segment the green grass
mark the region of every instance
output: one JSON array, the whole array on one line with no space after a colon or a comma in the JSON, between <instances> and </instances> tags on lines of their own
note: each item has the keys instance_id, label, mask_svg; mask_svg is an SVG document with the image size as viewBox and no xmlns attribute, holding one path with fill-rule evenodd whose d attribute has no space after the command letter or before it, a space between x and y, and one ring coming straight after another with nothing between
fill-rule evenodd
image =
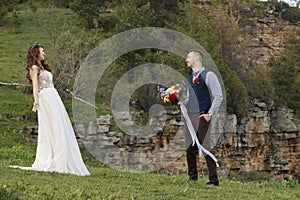
<instances>
[{"instance_id":1,"label":"green grass","mask_svg":"<svg viewBox=\"0 0 300 200\"><path fill-rule=\"evenodd\" d=\"M83 148L82 151L83 158L92 176L84 177L79 177L72 175L44 172L27 171L18 169L10 169L8 165L16 165L30 166L34 160L35 152L35 143L26 141L25 136L20 134L16 129L12 129L7 126L3 126L3 120L1 123L1 148L0 153L1 157L0 174L0 199L171 199L189 199L193 198L200 199L300 199L299 186L295 185L294 186L282 183L269 183L265 182L259 183L244 183L221 178L220 183L221 187L210 187L205 185L207 177L200 178L197 182L189 182L186 175L165 175L150 173L132 173L113 169L96 162ZM20 123L18 125L13 124L15 128L20 128L26 124Z\"/></svg>"},{"instance_id":2,"label":"green grass","mask_svg":"<svg viewBox=\"0 0 300 200\"><path fill-rule=\"evenodd\" d=\"M68 9L64 9L50 8L52 9L39 8L35 13L26 7L26 3L19 8L17 8L18 17L19 17L20 26L14 31L8 26L0 27L0 81L5 82L16 82L24 84L26 83L25 76L27 49L33 42L38 41L46 47L46 52L49 64L51 62L53 52L51 48L54 44L51 44L55 34L65 27L71 24L76 25L77 23L77 16Z\"/></svg>"},{"instance_id":3,"label":"green grass","mask_svg":"<svg viewBox=\"0 0 300 200\"><path fill-rule=\"evenodd\" d=\"M100 163L92 157L86 149L81 149L83 158L92 176L84 177L79 177L72 175L44 172L27 171L18 169L12 169L7 166L14 165L29 166L33 163L35 156L36 143L26 139L28 135L19 131L28 126L37 124L36 119L25 120L21 120L14 117L9 117L0 121L0 199L88 199L173 199L228 199L300 199L299 185L295 182L259 182L245 183L220 177L220 187L209 187L205 185L208 177L202 177L196 182L189 182L186 174L174 175L166 175L151 173L133 173L110 168ZM11 99L20 99L29 98L17 90L6 88L2 88L1 93L7 93ZM22 110L26 107L26 105L16 104L12 100L12 105ZM16 116L23 111L19 111L8 116ZM7 109L5 112L12 113L12 108ZM1 99L1 107L6 103Z\"/></svg>"},{"instance_id":4,"label":"green grass","mask_svg":"<svg viewBox=\"0 0 300 200\"><path fill-rule=\"evenodd\" d=\"M31 112L32 101L32 94L24 92L26 88L15 89L5 86L0 86L0 93L0 134L0 199L75 199L175 199L280 199L300 199L299 185L295 182L260 182L243 183L239 181L234 181L221 177L220 187L209 187L205 185L207 177L200 178L198 182L189 182L186 174L176 175L166 175L151 173L132 173L113 169L103 165L93 158L86 149L81 149L83 158L92 176L84 177L54 173L27 171L9 168L9 165L29 166L33 163L35 156L36 143L26 139L29 136L21 132L27 126L37 125L36 114ZM0 81L7 82L17 82L25 85L24 76L27 46L34 41L39 41L48 46L50 40L46 30L52 30L77 18L67 9L39 9L35 13L24 7L18 10L21 26L13 33L10 28L0 27ZM71 117L71 101L64 102ZM51 60L51 49L48 49L48 56ZM107 113L107 109L102 111Z\"/></svg>"},{"instance_id":5,"label":"green grass","mask_svg":"<svg viewBox=\"0 0 300 200\"><path fill-rule=\"evenodd\" d=\"M18 130L26 125L25 121L16 123L12 121L9 123L15 128L11 128L5 121L1 121L1 143L0 158L1 162L0 169L0 199L171 199L192 199L190 198L202 199L296 199L300 198L299 186L285 183L267 182L244 183L227 179L221 178L220 183L221 187L209 187L205 185L207 177L200 178L197 182L189 182L186 175L165 175L150 173L132 173L113 169L105 166L97 162L82 148L83 158L92 176L84 177L79 177L72 175L44 172L27 171L18 169L9 168L8 165L17 165L30 166L34 160L36 143L27 141L25 135L20 134Z\"/></svg>"},{"instance_id":6,"label":"green grass","mask_svg":"<svg viewBox=\"0 0 300 200\"><path fill-rule=\"evenodd\" d=\"M0 86L0 115L6 116L11 118L12 117L21 117L25 114L29 112L30 112L30 108L33 102L33 98L31 94L28 94L24 93L22 88L20 89L13 89L6 86Z\"/></svg>"}]
</instances>

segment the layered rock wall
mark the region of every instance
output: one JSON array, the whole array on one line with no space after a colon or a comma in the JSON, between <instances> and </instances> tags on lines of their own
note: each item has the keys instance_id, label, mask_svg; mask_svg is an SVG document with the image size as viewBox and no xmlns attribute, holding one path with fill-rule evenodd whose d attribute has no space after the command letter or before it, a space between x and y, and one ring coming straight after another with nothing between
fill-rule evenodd
<instances>
[{"instance_id":1,"label":"layered rock wall","mask_svg":"<svg viewBox=\"0 0 300 200\"><path fill-rule=\"evenodd\" d=\"M277 109L268 106L264 103L258 102L254 102L248 117L243 119L239 122L232 120L226 120L226 122L232 122L224 127L224 132L221 138L221 141L213 150L216 155L221 161L224 166L232 171L259 171L268 172L275 175L286 176L300 174L300 140L299 119L296 119L292 110L283 108ZM227 116L228 119L235 118L234 116ZM236 127L236 131L232 131Z\"/></svg>"},{"instance_id":2,"label":"layered rock wall","mask_svg":"<svg viewBox=\"0 0 300 200\"><path fill-rule=\"evenodd\" d=\"M212 126L213 136L212 141L217 141L213 145L212 153L218 158L221 170L225 169L232 172L239 172L250 171L267 172L274 175L282 177L289 176L296 176L300 174L300 126L299 119L295 118L293 111L288 109L277 109L262 102L253 101L248 117L238 121L235 115L229 115L214 121ZM113 118L109 115L99 117L97 124L98 128L91 132L91 128L86 129L89 131L83 140L86 145L93 143L97 145L100 140L102 140L102 149L115 149L106 155L105 161L109 164L122 167L126 166L131 168L134 164L134 169L148 169L145 171L162 170L166 170L174 172L183 172L187 171L187 165L185 156L184 133L184 124L182 118L179 113L170 112L168 113L158 113L157 116L149 121L152 125L153 134L146 136L141 136L145 133L141 132L134 135L109 131ZM205 159L199 158L199 168L206 168ZM124 115L124 121L130 119L130 114ZM125 157L133 159L124 161L120 158ZM82 126L80 132L85 132ZM132 155L124 154L130 152ZM99 140L94 140L97 136Z\"/></svg>"},{"instance_id":3,"label":"layered rock wall","mask_svg":"<svg viewBox=\"0 0 300 200\"><path fill-rule=\"evenodd\" d=\"M300 177L300 120L295 117L292 110L281 108L277 109L262 102L253 101L248 117L238 120L235 115L219 116L218 120L214 119L212 126L213 137L212 142L213 147L211 152L217 157L220 165L220 174L225 171L234 173L255 171L260 172L267 172L280 178L293 177ZM136 134L126 134L120 131L112 131L114 123L113 119L111 115L100 116L95 122L91 122L86 126L82 124L77 124L75 128L76 132L82 137L79 141L83 143L92 154L100 161L123 169L127 168L146 171L158 171L163 170L174 173L187 172L187 164L185 154L185 141L184 137L185 131L182 117L179 112L158 112L149 120L149 124L152 129L146 134L146 130L137 130ZM130 118L131 114L123 112L122 116L125 122L127 121L129 126L134 126ZM204 158L199 158L198 165L200 169L206 169L206 164ZM34 135L37 133L37 127L28 127L26 131Z\"/></svg>"},{"instance_id":4,"label":"layered rock wall","mask_svg":"<svg viewBox=\"0 0 300 200\"><path fill-rule=\"evenodd\" d=\"M255 26L251 25L246 26L241 28L241 32L250 32L253 34L244 34L244 38L240 40L248 40L248 47L246 51L242 52L240 56L248 58L249 67L267 67L271 57L279 57L285 49L285 44L287 39L290 34L295 33L300 30L300 23L293 23L280 19L280 15L273 10L270 10L263 19L251 19L255 22Z\"/></svg>"}]
</instances>

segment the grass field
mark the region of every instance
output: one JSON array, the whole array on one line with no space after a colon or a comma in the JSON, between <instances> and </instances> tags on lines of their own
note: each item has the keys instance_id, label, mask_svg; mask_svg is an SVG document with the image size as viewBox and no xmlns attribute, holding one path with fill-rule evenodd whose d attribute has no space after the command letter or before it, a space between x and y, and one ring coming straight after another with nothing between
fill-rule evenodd
<instances>
[{"instance_id":1,"label":"grass field","mask_svg":"<svg viewBox=\"0 0 300 200\"><path fill-rule=\"evenodd\" d=\"M18 131L27 126L35 123L35 119L30 121L26 120L9 119L0 121L1 140L0 161L0 199L105 199L190 199L289 199L300 199L300 194L299 187L296 182L259 182L245 183L223 178L221 176L220 187L210 187L205 185L208 177L202 177L196 182L188 182L186 174L176 175L166 175L151 173L134 173L118 170L105 166L93 159L85 149L81 149L83 158L92 176L84 177L79 177L72 175L44 172L27 171L18 169L9 168L8 165L13 165L30 166L34 160L36 144L26 140L26 134L22 134Z\"/></svg>"},{"instance_id":2,"label":"grass field","mask_svg":"<svg viewBox=\"0 0 300 200\"><path fill-rule=\"evenodd\" d=\"M70 24L76 25L77 19L76 15L69 10L65 9L59 9L51 8L47 9L41 8L34 12L25 6L17 9L18 17L20 24L21 25L14 30L9 26L0 27L0 81L7 82L15 82L24 84L26 81L24 76L26 65L26 55L28 47L34 42L38 41L47 47L46 51L48 62L51 63L52 55L53 53L51 48L54 36L53 35L64 27Z\"/></svg>"},{"instance_id":3,"label":"grass field","mask_svg":"<svg viewBox=\"0 0 300 200\"><path fill-rule=\"evenodd\" d=\"M79 177L72 175L44 172L27 171L18 169L9 168L8 165L15 165L30 166L34 160L36 143L27 141L24 134L20 134L18 130L27 125L27 121L16 121L12 119L10 120L0 120L1 129L0 172L0 199L87 199L192 199L290 199L299 199L300 195L299 186L294 182L261 182L245 183L223 178L221 176L220 187L206 186L207 177L200 178L197 182L189 182L185 174L177 175L166 175L151 173L134 173L122 171L107 167L96 161L92 158L86 150L82 149L82 156L92 176L84 177Z\"/></svg>"},{"instance_id":4,"label":"grass field","mask_svg":"<svg viewBox=\"0 0 300 200\"><path fill-rule=\"evenodd\" d=\"M28 126L37 125L35 114L31 112L32 98L30 92L26 92L25 87L13 88L6 86L0 86L0 186L0 199L71 199L168 199L231 199L300 199L300 192L298 183L294 181L288 182L257 182L245 183L220 177L220 187L210 187L205 185L208 177L202 177L196 182L189 182L186 174L176 175L171 175L151 173L133 173L114 169L103 165L96 160L83 148L81 149L83 158L92 176L84 177L54 173L27 171L9 168L9 165L29 166L34 162L36 143L26 139L27 135L21 131ZM39 8L35 13L25 7L18 10L21 26L14 32L8 27L0 27L0 82L14 82L25 84L24 73L27 47L34 41L39 41L46 45L51 43L48 33L67 22L76 21L76 16L68 9L47 9ZM51 63L51 49L49 49L48 56ZM71 106L69 102L65 102L69 111Z\"/></svg>"}]
</instances>

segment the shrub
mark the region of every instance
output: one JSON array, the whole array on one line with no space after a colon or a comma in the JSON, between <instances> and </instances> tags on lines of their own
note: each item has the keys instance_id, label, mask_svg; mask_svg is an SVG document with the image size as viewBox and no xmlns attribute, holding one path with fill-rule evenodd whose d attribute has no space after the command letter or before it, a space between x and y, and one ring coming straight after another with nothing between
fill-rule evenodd
<instances>
[{"instance_id":1,"label":"shrub","mask_svg":"<svg viewBox=\"0 0 300 200\"><path fill-rule=\"evenodd\" d=\"M287 20L293 23L295 23L300 22L300 9L295 7L289 7L291 8L287 8L285 12L282 13L282 17Z\"/></svg>"},{"instance_id":2,"label":"shrub","mask_svg":"<svg viewBox=\"0 0 300 200\"><path fill-rule=\"evenodd\" d=\"M18 2L17 0L13 0L9 1L5 0L0 0L0 26L4 25L7 22L7 18L6 17L9 12L13 11Z\"/></svg>"}]
</instances>

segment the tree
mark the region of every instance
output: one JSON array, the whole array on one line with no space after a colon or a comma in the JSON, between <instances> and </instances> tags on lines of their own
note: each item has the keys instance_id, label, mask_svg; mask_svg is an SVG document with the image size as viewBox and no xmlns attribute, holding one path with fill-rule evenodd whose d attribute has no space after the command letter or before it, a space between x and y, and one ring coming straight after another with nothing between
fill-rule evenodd
<instances>
[{"instance_id":1,"label":"tree","mask_svg":"<svg viewBox=\"0 0 300 200\"><path fill-rule=\"evenodd\" d=\"M178 18L175 28L180 31L187 34L201 44L211 56L216 64L222 76L226 91L227 101L227 111L230 113L234 113L241 117L245 116L247 114L249 101L248 93L247 89L235 71L234 72L235 67L239 67L238 61L235 56L239 33L239 29L235 20L228 15L227 11L220 2L212 2L210 6L204 5L198 5L192 2L188 2L180 4L181 15ZM232 62L236 62L234 67L232 67ZM215 9L210 9L212 5Z\"/></svg>"},{"instance_id":2,"label":"tree","mask_svg":"<svg viewBox=\"0 0 300 200\"><path fill-rule=\"evenodd\" d=\"M299 100L300 96L299 93L300 87L299 80L300 74L299 76L300 68L300 54L299 56L300 48L300 30L295 33L291 33L288 38L286 44L286 48L282 56L276 59L274 58L270 61L270 65L273 69L272 78L275 89L275 104L280 107L285 107L290 108L296 111L297 115L300 116L300 109Z\"/></svg>"},{"instance_id":3,"label":"tree","mask_svg":"<svg viewBox=\"0 0 300 200\"><path fill-rule=\"evenodd\" d=\"M243 78L243 82L247 88L249 95L252 99L258 99L267 103L269 102L273 102L275 92L273 82L271 77L272 73L272 69L271 69L267 67L260 67L259 70L256 68L249 69L245 71L245 74L247 74L247 76Z\"/></svg>"},{"instance_id":4,"label":"tree","mask_svg":"<svg viewBox=\"0 0 300 200\"><path fill-rule=\"evenodd\" d=\"M115 32L120 32L134 28L137 28L151 26L153 25L153 12L151 9L150 3L149 2L144 4L137 0L121 0L122 3L115 8L115 10L116 10L114 14L118 19L118 21L116 25Z\"/></svg>"},{"instance_id":5,"label":"tree","mask_svg":"<svg viewBox=\"0 0 300 200\"><path fill-rule=\"evenodd\" d=\"M91 0L75 0L74 2L70 3L70 8L79 16L84 20L85 24L88 29L94 28L97 26L99 26L105 29L109 29L113 26L115 18L111 18L109 7L109 1L105 0L99 0L95 1Z\"/></svg>"},{"instance_id":6,"label":"tree","mask_svg":"<svg viewBox=\"0 0 300 200\"><path fill-rule=\"evenodd\" d=\"M293 23L296 23L300 21L300 8L292 7L290 7L286 9L282 14L282 18L283 18Z\"/></svg>"},{"instance_id":7,"label":"tree","mask_svg":"<svg viewBox=\"0 0 300 200\"><path fill-rule=\"evenodd\" d=\"M10 26L11 26L11 28L13 33L16 33L20 25L19 17L17 11L14 9L12 12L11 16L10 16L8 21Z\"/></svg>"},{"instance_id":8,"label":"tree","mask_svg":"<svg viewBox=\"0 0 300 200\"><path fill-rule=\"evenodd\" d=\"M4 24L5 24L7 19L5 18L9 12L12 12L17 4L19 3L18 0L13 0L9 1L5 0L0 0L0 26Z\"/></svg>"},{"instance_id":9,"label":"tree","mask_svg":"<svg viewBox=\"0 0 300 200\"><path fill-rule=\"evenodd\" d=\"M150 0L150 6L153 11L154 15L154 24L152 25L159 27L164 27L169 26L172 24L176 21L176 17L179 13L178 1L179 2L184 2L184 0L180 0L176 1L172 0L163 0L159 1L155 0Z\"/></svg>"},{"instance_id":10,"label":"tree","mask_svg":"<svg viewBox=\"0 0 300 200\"><path fill-rule=\"evenodd\" d=\"M67 90L72 90L74 83L76 75L79 69L81 64L91 49L93 49L98 42L103 39L103 34L93 31L86 31L86 29L79 29L69 24L65 24L64 26L57 26L55 30L45 28L45 32L48 36L52 42L53 58L54 78L54 84L61 95L64 99L70 98L71 96Z\"/></svg>"}]
</instances>

